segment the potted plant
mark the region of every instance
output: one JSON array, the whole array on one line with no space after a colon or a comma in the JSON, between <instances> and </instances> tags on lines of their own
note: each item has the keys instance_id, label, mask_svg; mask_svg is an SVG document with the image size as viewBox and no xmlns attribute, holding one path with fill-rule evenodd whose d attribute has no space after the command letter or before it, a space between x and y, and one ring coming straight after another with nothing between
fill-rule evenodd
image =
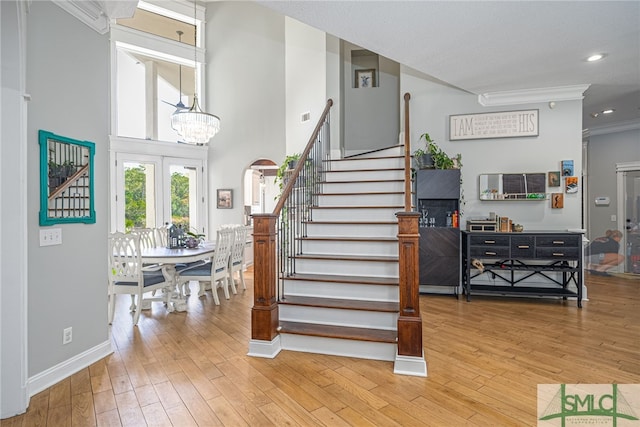
<instances>
[{"instance_id":1,"label":"potted plant","mask_svg":"<svg viewBox=\"0 0 640 427\"><path fill-rule=\"evenodd\" d=\"M296 168L297 163L300 158L301 154L299 153L294 153L286 156L283 162L277 170L275 179L274 183L278 184L279 189L281 194L283 190L286 183L286 176L287 172L292 170Z\"/></svg>"},{"instance_id":2,"label":"potted plant","mask_svg":"<svg viewBox=\"0 0 640 427\"><path fill-rule=\"evenodd\" d=\"M425 133L421 135L420 139L425 139L426 145L426 149L419 149L414 152L414 158L417 164L420 169L430 168L441 169L458 169L462 167L461 158L461 154L459 153L452 157L451 157L438 146L432 139L428 133Z\"/></svg>"}]
</instances>

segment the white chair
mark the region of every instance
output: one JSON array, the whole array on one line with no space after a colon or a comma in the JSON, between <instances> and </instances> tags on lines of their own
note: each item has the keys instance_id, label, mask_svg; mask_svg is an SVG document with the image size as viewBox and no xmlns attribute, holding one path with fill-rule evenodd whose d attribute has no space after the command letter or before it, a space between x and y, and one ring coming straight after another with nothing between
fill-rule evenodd
<instances>
[{"instance_id":1,"label":"white chair","mask_svg":"<svg viewBox=\"0 0 640 427\"><path fill-rule=\"evenodd\" d=\"M134 312L133 324L137 325L142 307L143 294L167 287L171 285L164 276L159 266L143 267L140 255L140 235L133 233L124 233L116 232L109 236L109 247L108 251L109 261L109 283L108 287L109 303L109 323L112 323L115 310L115 296L119 294L131 294L132 303L130 310Z\"/></svg>"},{"instance_id":2,"label":"white chair","mask_svg":"<svg viewBox=\"0 0 640 427\"><path fill-rule=\"evenodd\" d=\"M234 234L233 229L227 228L217 230L216 245L214 255L209 262L188 267L177 271L178 279L178 284L184 283L190 281L199 281L199 296L203 296L208 287L202 282L209 282L211 287L213 297L216 305L220 304L219 298L217 294L217 287L223 287L225 298L229 299L228 269L230 252Z\"/></svg>"},{"instance_id":3,"label":"white chair","mask_svg":"<svg viewBox=\"0 0 640 427\"><path fill-rule=\"evenodd\" d=\"M168 245L168 230L166 226L162 226L155 228L155 237L157 246L167 247Z\"/></svg>"},{"instance_id":4,"label":"white chair","mask_svg":"<svg viewBox=\"0 0 640 427\"><path fill-rule=\"evenodd\" d=\"M238 272L239 281L242 285L243 289L246 290L246 283L243 275L245 250L248 228L242 225L238 225L232 229L234 229L234 239L229 259L229 277L230 285L234 294L237 293L235 282L234 273Z\"/></svg>"},{"instance_id":5,"label":"white chair","mask_svg":"<svg viewBox=\"0 0 640 427\"><path fill-rule=\"evenodd\" d=\"M140 245L141 249L148 248L152 248L156 246L156 234L155 229L151 228L134 228L129 232L136 234L140 236Z\"/></svg>"}]
</instances>

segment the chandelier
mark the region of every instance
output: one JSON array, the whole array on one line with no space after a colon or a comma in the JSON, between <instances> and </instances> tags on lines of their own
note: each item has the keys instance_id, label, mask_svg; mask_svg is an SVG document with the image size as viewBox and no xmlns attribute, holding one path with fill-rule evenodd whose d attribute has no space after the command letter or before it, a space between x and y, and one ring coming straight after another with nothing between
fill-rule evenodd
<instances>
[{"instance_id":1,"label":"chandelier","mask_svg":"<svg viewBox=\"0 0 640 427\"><path fill-rule=\"evenodd\" d=\"M202 111L198 101L195 84L194 85L194 91L193 104L188 110L184 109L177 109L171 116L171 126L178 134L183 142L198 145L206 145L210 139L220 130L220 119L215 115ZM197 64L197 47L195 41L197 40L196 13L196 2L194 1L194 64Z\"/></svg>"}]
</instances>

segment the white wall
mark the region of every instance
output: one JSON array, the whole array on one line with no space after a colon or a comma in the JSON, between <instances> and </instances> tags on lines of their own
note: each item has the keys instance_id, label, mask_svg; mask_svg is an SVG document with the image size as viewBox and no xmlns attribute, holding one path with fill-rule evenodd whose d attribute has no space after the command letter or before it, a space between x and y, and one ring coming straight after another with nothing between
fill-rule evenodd
<instances>
[{"instance_id":1,"label":"white wall","mask_svg":"<svg viewBox=\"0 0 640 427\"><path fill-rule=\"evenodd\" d=\"M28 251L28 357L30 381L42 386L49 379L54 379L55 373L47 372L59 364L96 349L110 350L107 319L107 276L108 184L109 44L108 35L100 35L52 3L53 2L31 2L28 16L28 30L26 91L30 94L27 135ZM97 220L95 224L73 224L55 225L62 229L62 246L40 247L38 218L40 186L38 132L39 128L74 139L93 141L96 147L94 191ZM73 327L73 343L62 345L63 328Z\"/></svg>"},{"instance_id":2,"label":"white wall","mask_svg":"<svg viewBox=\"0 0 640 427\"><path fill-rule=\"evenodd\" d=\"M212 2L207 4L207 33L206 37L207 55L207 111L219 116L221 120L221 131L210 141L209 154L209 229L214 230L222 223L242 223L243 218L244 182L245 169L259 158L270 159L277 163L285 157L286 124L285 105L285 18L264 7L251 2ZM234 209L216 209L216 196L217 188L231 188L234 192Z\"/></svg>"},{"instance_id":3,"label":"white wall","mask_svg":"<svg viewBox=\"0 0 640 427\"><path fill-rule=\"evenodd\" d=\"M624 131L590 136L588 143L588 163L587 167L589 178L589 188L586 202L589 212L588 234L590 239L603 235L607 229L619 228L616 221L611 221L611 215L617 215L617 207L618 203L617 190L616 163L640 161L640 128ZM595 206L595 200L596 196L607 196L611 199L609 206Z\"/></svg>"},{"instance_id":4,"label":"white wall","mask_svg":"<svg viewBox=\"0 0 640 427\"><path fill-rule=\"evenodd\" d=\"M401 67L401 94L410 92L410 128L412 151L424 145L424 140L418 142L420 135L427 132L442 149L450 155L462 153L462 186L466 203L464 207L461 228L466 227L466 220L470 218L485 218L491 212L511 218L514 222L522 224L525 230L535 230L581 228L581 190L575 194L565 194L563 209L551 209L551 201L478 201L478 175L486 173L546 172L560 170L560 161L568 159L574 160L575 170L582 171L582 143L581 124L582 102L578 100L557 102L554 109L550 109L547 103L513 105L505 107L484 107L479 104L476 96L434 80L407 67ZM539 137L449 141L448 125L449 115L459 114L517 110L539 108ZM557 192L560 188L546 190Z\"/></svg>"},{"instance_id":5,"label":"white wall","mask_svg":"<svg viewBox=\"0 0 640 427\"><path fill-rule=\"evenodd\" d=\"M303 151L325 107L326 101L326 42L325 33L291 18L286 17L285 22L285 49L286 101L286 153L295 153ZM310 112L310 120L301 123L301 115L306 112ZM283 159L277 159L276 163L280 163Z\"/></svg>"}]
</instances>

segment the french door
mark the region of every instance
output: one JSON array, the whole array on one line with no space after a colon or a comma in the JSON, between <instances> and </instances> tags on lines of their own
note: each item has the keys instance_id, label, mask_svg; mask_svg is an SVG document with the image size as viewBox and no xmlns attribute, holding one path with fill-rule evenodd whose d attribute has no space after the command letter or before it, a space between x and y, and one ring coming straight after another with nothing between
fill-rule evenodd
<instances>
[{"instance_id":1,"label":"french door","mask_svg":"<svg viewBox=\"0 0 640 427\"><path fill-rule=\"evenodd\" d=\"M114 230L125 231L135 227L155 228L170 223L181 225L184 229L205 234L207 229L204 175L205 167L203 159L174 157L145 154L118 152L115 156L115 196L112 208L115 218L111 225Z\"/></svg>"}]
</instances>

